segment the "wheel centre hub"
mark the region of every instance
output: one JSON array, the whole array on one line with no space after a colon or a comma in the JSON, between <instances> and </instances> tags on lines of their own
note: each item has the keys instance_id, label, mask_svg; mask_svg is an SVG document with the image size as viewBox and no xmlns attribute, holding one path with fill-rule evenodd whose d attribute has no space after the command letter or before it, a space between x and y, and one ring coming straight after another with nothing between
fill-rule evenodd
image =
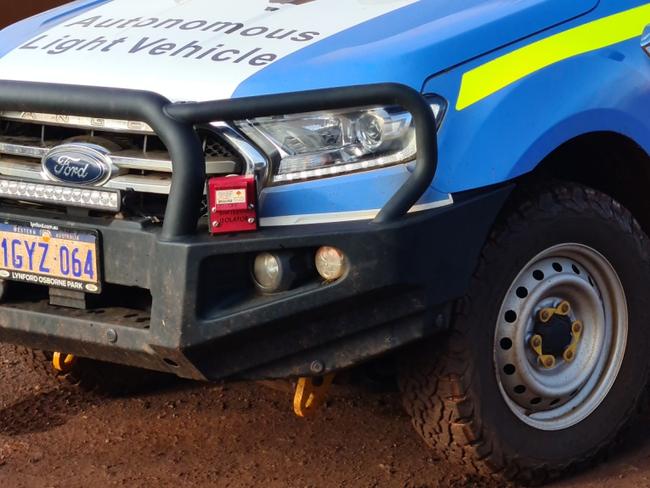
<instances>
[{"instance_id":1,"label":"wheel centre hub","mask_svg":"<svg viewBox=\"0 0 650 488\"><path fill-rule=\"evenodd\" d=\"M542 340L542 350L543 354L558 357L562 355L567 347L572 343L572 322L568 316L554 315L546 324L537 318L533 329L535 334L540 336Z\"/></svg>"},{"instance_id":2,"label":"wheel centre hub","mask_svg":"<svg viewBox=\"0 0 650 488\"><path fill-rule=\"evenodd\" d=\"M576 350L583 331L582 323L578 320L571 320L571 306L569 302L564 301L554 308L543 308L535 317L533 330L534 334L530 341L531 347L536 354L540 365L544 368L549 369L554 367L560 359L570 363L575 358Z\"/></svg>"}]
</instances>

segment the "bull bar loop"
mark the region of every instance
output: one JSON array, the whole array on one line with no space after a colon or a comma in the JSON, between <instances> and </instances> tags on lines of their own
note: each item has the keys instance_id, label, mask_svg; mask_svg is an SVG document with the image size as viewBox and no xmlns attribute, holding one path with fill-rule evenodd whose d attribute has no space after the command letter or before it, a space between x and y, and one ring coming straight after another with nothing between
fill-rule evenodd
<instances>
[{"instance_id":1,"label":"bull bar loop","mask_svg":"<svg viewBox=\"0 0 650 488\"><path fill-rule=\"evenodd\" d=\"M39 112L141 121L149 124L168 149L173 166L172 183L164 219L161 240L171 240L195 233L205 186L205 158L194 125L211 122L248 119L258 117L347 108L355 106L388 105L400 106L409 111L415 120L418 152L415 168L409 178L381 210L373 223L390 223L405 215L432 183L437 167L437 131L435 117L426 100L415 90L404 85L392 83L365 85L216 101L189 103L173 103L163 96L150 92L124 89L9 81L0 81L0 110L27 112Z\"/></svg>"}]
</instances>

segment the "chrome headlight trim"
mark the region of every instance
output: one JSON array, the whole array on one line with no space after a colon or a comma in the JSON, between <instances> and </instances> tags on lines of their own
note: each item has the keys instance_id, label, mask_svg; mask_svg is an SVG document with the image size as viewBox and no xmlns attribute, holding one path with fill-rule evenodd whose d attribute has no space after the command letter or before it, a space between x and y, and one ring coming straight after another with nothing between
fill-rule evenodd
<instances>
[{"instance_id":1,"label":"chrome headlight trim","mask_svg":"<svg viewBox=\"0 0 650 488\"><path fill-rule=\"evenodd\" d=\"M212 122L211 126L215 128L218 133L243 159L246 166L246 175L256 175L259 182L265 182L268 176L269 166L269 159L243 134L233 126L225 122Z\"/></svg>"}]
</instances>

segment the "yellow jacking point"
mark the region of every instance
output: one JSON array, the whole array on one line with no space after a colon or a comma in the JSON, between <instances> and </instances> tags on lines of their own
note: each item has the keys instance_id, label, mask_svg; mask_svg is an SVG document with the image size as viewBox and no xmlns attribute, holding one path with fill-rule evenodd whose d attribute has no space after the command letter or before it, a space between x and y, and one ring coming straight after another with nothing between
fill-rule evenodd
<instances>
[{"instance_id":1,"label":"yellow jacking point","mask_svg":"<svg viewBox=\"0 0 650 488\"><path fill-rule=\"evenodd\" d=\"M299 379L296 388L294 399L294 411L297 416L303 418L312 414L324 403L334 378L335 374L331 374L321 377L308 378L304 377Z\"/></svg>"},{"instance_id":2,"label":"yellow jacking point","mask_svg":"<svg viewBox=\"0 0 650 488\"><path fill-rule=\"evenodd\" d=\"M58 352L54 352L52 360L52 363L55 370L62 373L68 373L73 367L76 362L76 357L70 354Z\"/></svg>"}]
</instances>

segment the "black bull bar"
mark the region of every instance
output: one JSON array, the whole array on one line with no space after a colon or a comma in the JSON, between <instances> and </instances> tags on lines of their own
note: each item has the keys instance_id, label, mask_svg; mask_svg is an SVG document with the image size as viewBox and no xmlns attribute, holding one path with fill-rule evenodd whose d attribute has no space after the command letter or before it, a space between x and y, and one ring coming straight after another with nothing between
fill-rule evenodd
<instances>
[{"instance_id":1,"label":"black bull bar","mask_svg":"<svg viewBox=\"0 0 650 488\"><path fill-rule=\"evenodd\" d=\"M200 141L193 126L218 121L244 120L259 117L377 105L399 106L409 111L415 120L418 151L417 162L411 176L378 214L374 223L387 223L400 218L414 205L430 185L436 173L437 161L437 132L435 116L426 100L415 90L404 85L391 83L366 85L196 103L173 103L161 95L150 92L110 88L6 81L0 81L0 110L27 112L38 112L140 121L147 123L161 139L169 151L173 169L172 182L163 225L162 239L169 240L195 233L205 186L205 159Z\"/></svg>"}]
</instances>

